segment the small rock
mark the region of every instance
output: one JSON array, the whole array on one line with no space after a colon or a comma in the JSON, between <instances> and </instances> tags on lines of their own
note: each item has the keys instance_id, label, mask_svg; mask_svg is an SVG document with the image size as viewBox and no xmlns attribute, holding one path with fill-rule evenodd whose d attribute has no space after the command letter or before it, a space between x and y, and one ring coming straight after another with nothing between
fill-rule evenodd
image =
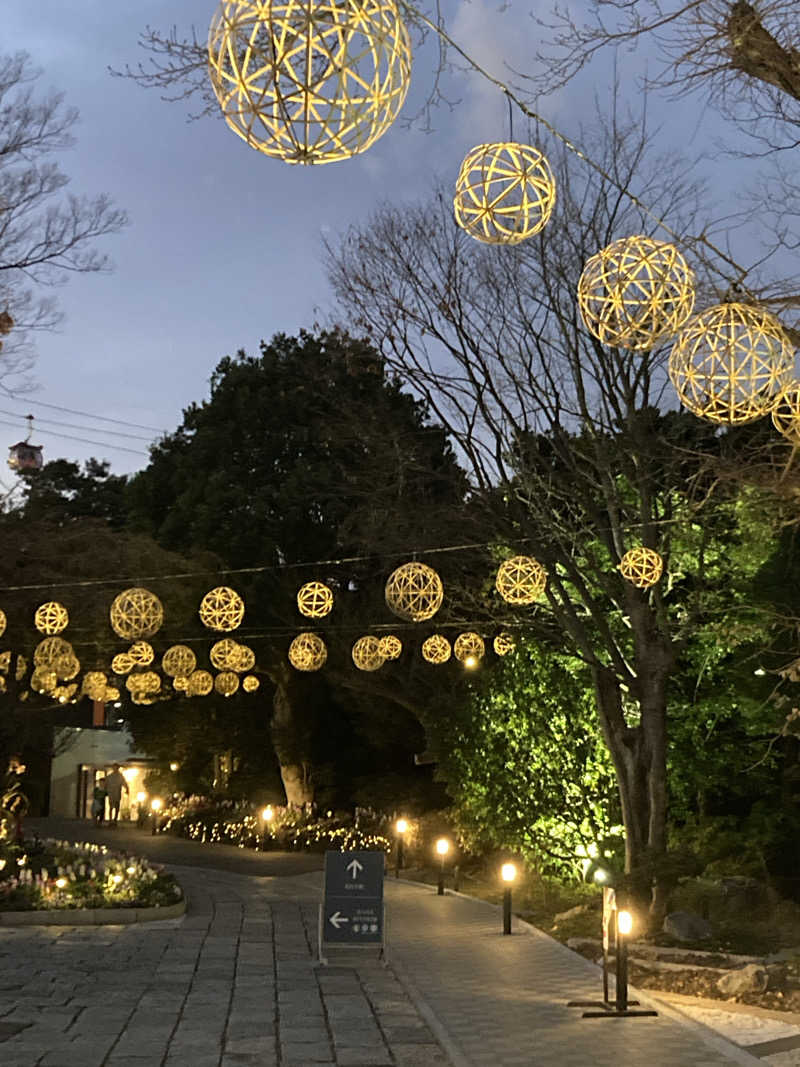
<instances>
[{"instance_id":1,"label":"small rock","mask_svg":"<svg viewBox=\"0 0 800 1067\"><path fill-rule=\"evenodd\" d=\"M553 921L554 927L558 924L578 917L587 913L593 909L586 905L578 905L562 913L555 915Z\"/></svg>"},{"instance_id":2,"label":"small rock","mask_svg":"<svg viewBox=\"0 0 800 1067\"><path fill-rule=\"evenodd\" d=\"M763 966L756 964L749 964L744 967L731 971L719 978L716 984L719 991L725 994L736 996L747 992L762 993L766 991L768 983L768 975L766 970Z\"/></svg>"},{"instance_id":3,"label":"small rock","mask_svg":"<svg viewBox=\"0 0 800 1067\"><path fill-rule=\"evenodd\" d=\"M713 931L712 925L708 921L695 913L684 911L668 913L664 920L663 927L664 932L680 941L691 942L704 939L710 937Z\"/></svg>"}]
</instances>

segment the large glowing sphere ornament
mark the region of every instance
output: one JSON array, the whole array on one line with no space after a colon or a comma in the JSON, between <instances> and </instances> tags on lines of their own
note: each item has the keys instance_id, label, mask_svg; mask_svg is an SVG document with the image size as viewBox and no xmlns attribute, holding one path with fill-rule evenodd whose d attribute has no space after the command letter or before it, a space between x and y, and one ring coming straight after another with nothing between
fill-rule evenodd
<instances>
[{"instance_id":1,"label":"large glowing sphere ornament","mask_svg":"<svg viewBox=\"0 0 800 1067\"><path fill-rule=\"evenodd\" d=\"M173 678L182 677L188 677L194 670L196 666L196 656L192 649L182 644L178 644L169 647L162 656L162 668L165 674Z\"/></svg>"},{"instance_id":2,"label":"large glowing sphere ornament","mask_svg":"<svg viewBox=\"0 0 800 1067\"><path fill-rule=\"evenodd\" d=\"M212 589L202 599L199 610L200 619L207 628L217 631L228 632L235 630L242 622L245 610L244 601L232 588L222 586Z\"/></svg>"},{"instance_id":3,"label":"large glowing sphere ornament","mask_svg":"<svg viewBox=\"0 0 800 1067\"><path fill-rule=\"evenodd\" d=\"M316 581L310 581L301 586L297 595L297 604L299 612L309 618L322 618L328 615L332 609L334 600L332 590L322 582Z\"/></svg>"},{"instance_id":4,"label":"large glowing sphere ornament","mask_svg":"<svg viewBox=\"0 0 800 1067\"><path fill-rule=\"evenodd\" d=\"M210 672L203 670L195 670L189 675L187 692L189 696L204 696L209 695L213 688L214 680Z\"/></svg>"},{"instance_id":5,"label":"large glowing sphere ornament","mask_svg":"<svg viewBox=\"0 0 800 1067\"><path fill-rule=\"evenodd\" d=\"M52 691L57 685L57 677L55 672L45 667L37 667L32 671L29 684L31 688L40 693L47 693Z\"/></svg>"},{"instance_id":6,"label":"large glowing sphere ornament","mask_svg":"<svg viewBox=\"0 0 800 1067\"><path fill-rule=\"evenodd\" d=\"M222 0L210 23L208 45L210 80L228 125L253 148L293 164L320 164L346 159L369 148L392 125L404 102L410 82L411 54L409 37L394 0Z\"/></svg>"},{"instance_id":7,"label":"large glowing sphere ornament","mask_svg":"<svg viewBox=\"0 0 800 1067\"><path fill-rule=\"evenodd\" d=\"M429 663L438 665L447 662L451 656L451 645L447 638L439 634L434 634L426 639L422 645L422 656Z\"/></svg>"},{"instance_id":8,"label":"large glowing sphere ornament","mask_svg":"<svg viewBox=\"0 0 800 1067\"><path fill-rule=\"evenodd\" d=\"M514 651L516 647L516 642L512 634L505 632L501 632L494 637L493 644L494 652L499 656L504 656Z\"/></svg>"},{"instance_id":9,"label":"large glowing sphere ornament","mask_svg":"<svg viewBox=\"0 0 800 1067\"><path fill-rule=\"evenodd\" d=\"M226 697L230 697L236 692L239 687L239 679L237 674L232 671L224 671L217 675L214 681L214 689L220 694Z\"/></svg>"},{"instance_id":10,"label":"large glowing sphere ornament","mask_svg":"<svg viewBox=\"0 0 800 1067\"><path fill-rule=\"evenodd\" d=\"M485 654L485 644L482 638L477 633L471 632L465 632L458 635L455 640L453 647L453 654L458 661L464 663L470 660L474 662L481 660Z\"/></svg>"},{"instance_id":11,"label":"large glowing sphere ornament","mask_svg":"<svg viewBox=\"0 0 800 1067\"><path fill-rule=\"evenodd\" d=\"M742 303L728 303L715 306L691 319L678 336L669 358L669 375L683 405L694 414L717 423L729 425L747 423L770 413L782 388L789 384L793 376L794 357L792 344L777 319L763 309Z\"/></svg>"},{"instance_id":12,"label":"large glowing sphere ornament","mask_svg":"<svg viewBox=\"0 0 800 1067\"><path fill-rule=\"evenodd\" d=\"M382 637L379 642L379 651L385 660L394 660L398 659L402 652L402 641L397 636L389 634Z\"/></svg>"},{"instance_id":13,"label":"large glowing sphere ornament","mask_svg":"<svg viewBox=\"0 0 800 1067\"><path fill-rule=\"evenodd\" d=\"M456 183L454 210L457 224L471 236L484 243L511 245L516 244L538 233L548 222L555 202L556 188L554 178L547 159L535 148L514 142L478 145L469 152L462 163Z\"/></svg>"},{"instance_id":14,"label":"large glowing sphere ornament","mask_svg":"<svg viewBox=\"0 0 800 1067\"><path fill-rule=\"evenodd\" d=\"M53 668L61 656L75 656L73 647L68 641L58 636L45 637L34 649L33 660L35 665Z\"/></svg>"},{"instance_id":15,"label":"large glowing sphere ornament","mask_svg":"<svg viewBox=\"0 0 800 1067\"><path fill-rule=\"evenodd\" d=\"M289 661L295 669L308 672L319 670L327 660L327 649L323 640L317 634L306 632L296 636L291 643L288 654Z\"/></svg>"},{"instance_id":16,"label":"large glowing sphere ornament","mask_svg":"<svg viewBox=\"0 0 800 1067\"><path fill-rule=\"evenodd\" d=\"M498 570L495 585L498 592L505 601L514 605L530 605L541 597L546 588L547 576L545 569L537 560L529 556L519 555L506 560Z\"/></svg>"},{"instance_id":17,"label":"large glowing sphere ornament","mask_svg":"<svg viewBox=\"0 0 800 1067\"><path fill-rule=\"evenodd\" d=\"M779 393L771 412L772 422L776 429L793 445L800 446L800 382L794 380Z\"/></svg>"},{"instance_id":18,"label":"large glowing sphere ornament","mask_svg":"<svg viewBox=\"0 0 800 1067\"><path fill-rule=\"evenodd\" d=\"M215 643L211 648L209 654L209 659L216 670L220 671L235 670L239 657L239 645L234 639L226 638Z\"/></svg>"},{"instance_id":19,"label":"large glowing sphere ornament","mask_svg":"<svg viewBox=\"0 0 800 1067\"><path fill-rule=\"evenodd\" d=\"M34 617L34 625L39 632L46 635L56 635L62 632L67 626L69 622L69 617L67 609L60 602L52 601L40 605L36 610Z\"/></svg>"},{"instance_id":20,"label":"large glowing sphere ornament","mask_svg":"<svg viewBox=\"0 0 800 1067\"><path fill-rule=\"evenodd\" d=\"M58 656L53 660L52 667L54 669L58 679L62 681L69 681L76 677L80 670L80 662L74 652L67 652Z\"/></svg>"},{"instance_id":21,"label":"large glowing sphere ornament","mask_svg":"<svg viewBox=\"0 0 800 1067\"><path fill-rule=\"evenodd\" d=\"M354 644L352 650L352 658L355 665L359 670L370 672L377 670L384 664L385 659L380 650L380 639L370 634L359 638Z\"/></svg>"},{"instance_id":22,"label":"large glowing sphere ornament","mask_svg":"<svg viewBox=\"0 0 800 1067\"><path fill-rule=\"evenodd\" d=\"M639 235L615 241L587 261L578 284L578 303L584 323L589 331L604 344L635 350L649 350L663 338L677 332L688 318L694 308L694 277L681 254L674 245Z\"/></svg>"},{"instance_id":23,"label":"large glowing sphere ornament","mask_svg":"<svg viewBox=\"0 0 800 1067\"><path fill-rule=\"evenodd\" d=\"M643 546L638 546L627 551L622 558L619 565L619 569L625 579L637 587L643 589L649 588L658 582L663 572L663 560L657 551Z\"/></svg>"},{"instance_id":24,"label":"large glowing sphere ornament","mask_svg":"<svg viewBox=\"0 0 800 1067\"><path fill-rule=\"evenodd\" d=\"M146 589L134 587L124 591L117 596L111 605L110 614L111 627L119 637L132 640L149 637L155 634L162 625L164 616L162 604L157 596Z\"/></svg>"},{"instance_id":25,"label":"large glowing sphere ornament","mask_svg":"<svg viewBox=\"0 0 800 1067\"><path fill-rule=\"evenodd\" d=\"M422 563L412 561L399 567L390 575L385 588L385 598L387 605L394 614L408 621L418 622L430 619L439 609L443 600L443 587L440 577L434 569Z\"/></svg>"}]
</instances>

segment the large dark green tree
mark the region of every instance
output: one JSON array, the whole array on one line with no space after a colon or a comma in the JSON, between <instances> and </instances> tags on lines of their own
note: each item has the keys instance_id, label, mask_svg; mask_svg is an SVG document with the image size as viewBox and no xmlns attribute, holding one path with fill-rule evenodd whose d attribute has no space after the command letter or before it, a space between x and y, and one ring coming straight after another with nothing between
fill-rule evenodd
<instances>
[{"instance_id":1,"label":"large dark green tree","mask_svg":"<svg viewBox=\"0 0 800 1067\"><path fill-rule=\"evenodd\" d=\"M426 405L402 390L371 345L337 331L277 336L256 355L222 359L212 377L209 399L186 409L181 427L154 448L150 465L131 484L133 517L170 550L212 549L230 568L246 570L228 580L246 595L247 613L242 632L257 652L259 668L270 681L272 735L288 800L299 804L314 797L314 772L326 734L324 718L331 701L358 701L346 695L357 673L349 659L349 645L365 628L390 619L381 597L387 571L413 554L468 535L464 514L465 482L442 428L429 422ZM335 587L336 607L324 625L331 652L325 672L315 677L300 676L287 661L287 649L294 633L319 627L297 613L296 588L309 579L320 579ZM371 690L377 700L413 711L414 699L398 685L375 682Z\"/></svg>"}]
</instances>

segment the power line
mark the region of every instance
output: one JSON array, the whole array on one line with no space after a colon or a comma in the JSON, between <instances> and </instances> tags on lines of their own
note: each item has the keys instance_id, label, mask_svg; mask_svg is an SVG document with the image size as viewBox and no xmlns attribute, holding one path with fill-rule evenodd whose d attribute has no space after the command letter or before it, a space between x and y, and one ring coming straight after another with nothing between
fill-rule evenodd
<instances>
[{"instance_id":1,"label":"power line","mask_svg":"<svg viewBox=\"0 0 800 1067\"><path fill-rule=\"evenodd\" d=\"M93 428L89 427L47 419L42 420L37 418L35 421L34 432L40 425L51 426L58 426L67 428L93 432ZM145 441L149 442L152 439L143 435L127 433L123 431L117 431L106 428L101 428L99 432L140 441ZM25 421L28 416L17 414L16 412L0 409L0 414L5 415Z\"/></svg>"},{"instance_id":2,"label":"power line","mask_svg":"<svg viewBox=\"0 0 800 1067\"><path fill-rule=\"evenodd\" d=\"M16 402L24 403L29 407L44 407L66 413L99 420L138 429L146 430L159 435L165 435L169 432L161 428L156 428L110 417L69 408L38 400L31 400L27 398L21 398L7 389L3 388L3 392L12 400Z\"/></svg>"},{"instance_id":3,"label":"power line","mask_svg":"<svg viewBox=\"0 0 800 1067\"><path fill-rule=\"evenodd\" d=\"M54 431L41 431L41 435L61 438L71 440L105 449L128 452L132 454L149 458L149 453L140 450L136 450L119 445L90 440L72 435L65 434ZM21 428L15 423L11 423L4 420L0 420L0 425L7 426L17 429Z\"/></svg>"}]
</instances>

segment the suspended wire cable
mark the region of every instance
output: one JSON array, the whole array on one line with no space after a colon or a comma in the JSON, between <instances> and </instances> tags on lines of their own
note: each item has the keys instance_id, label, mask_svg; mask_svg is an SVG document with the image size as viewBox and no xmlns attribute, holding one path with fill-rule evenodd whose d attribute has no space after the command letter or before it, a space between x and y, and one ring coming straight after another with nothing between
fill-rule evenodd
<instances>
[{"instance_id":1,"label":"suspended wire cable","mask_svg":"<svg viewBox=\"0 0 800 1067\"><path fill-rule=\"evenodd\" d=\"M139 456L143 456L149 459L149 453L141 450L137 450L126 447L126 446L91 440L50 430L36 431L43 436L48 436L66 439L110 450L127 452ZM18 424L0 420L0 425L7 426L18 429L20 428Z\"/></svg>"},{"instance_id":2,"label":"suspended wire cable","mask_svg":"<svg viewBox=\"0 0 800 1067\"><path fill-rule=\"evenodd\" d=\"M80 416L138 429L146 430L158 435L165 435L169 432L163 429L118 419L98 414L65 407L40 400L27 397L21 397L1 385L0 389L10 399L16 402L25 403L27 407L32 408L39 406L69 414Z\"/></svg>"},{"instance_id":3,"label":"suspended wire cable","mask_svg":"<svg viewBox=\"0 0 800 1067\"><path fill-rule=\"evenodd\" d=\"M54 420L42 419L37 417L35 421L35 430L40 426L58 426L71 429L94 432L94 428ZM122 437L139 441L149 442L153 439L143 435L124 432L102 427L100 432L105 434ZM0 414L20 419L24 421L27 416L17 414L16 412L0 409Z\"/></svg>"}]
</instances>

